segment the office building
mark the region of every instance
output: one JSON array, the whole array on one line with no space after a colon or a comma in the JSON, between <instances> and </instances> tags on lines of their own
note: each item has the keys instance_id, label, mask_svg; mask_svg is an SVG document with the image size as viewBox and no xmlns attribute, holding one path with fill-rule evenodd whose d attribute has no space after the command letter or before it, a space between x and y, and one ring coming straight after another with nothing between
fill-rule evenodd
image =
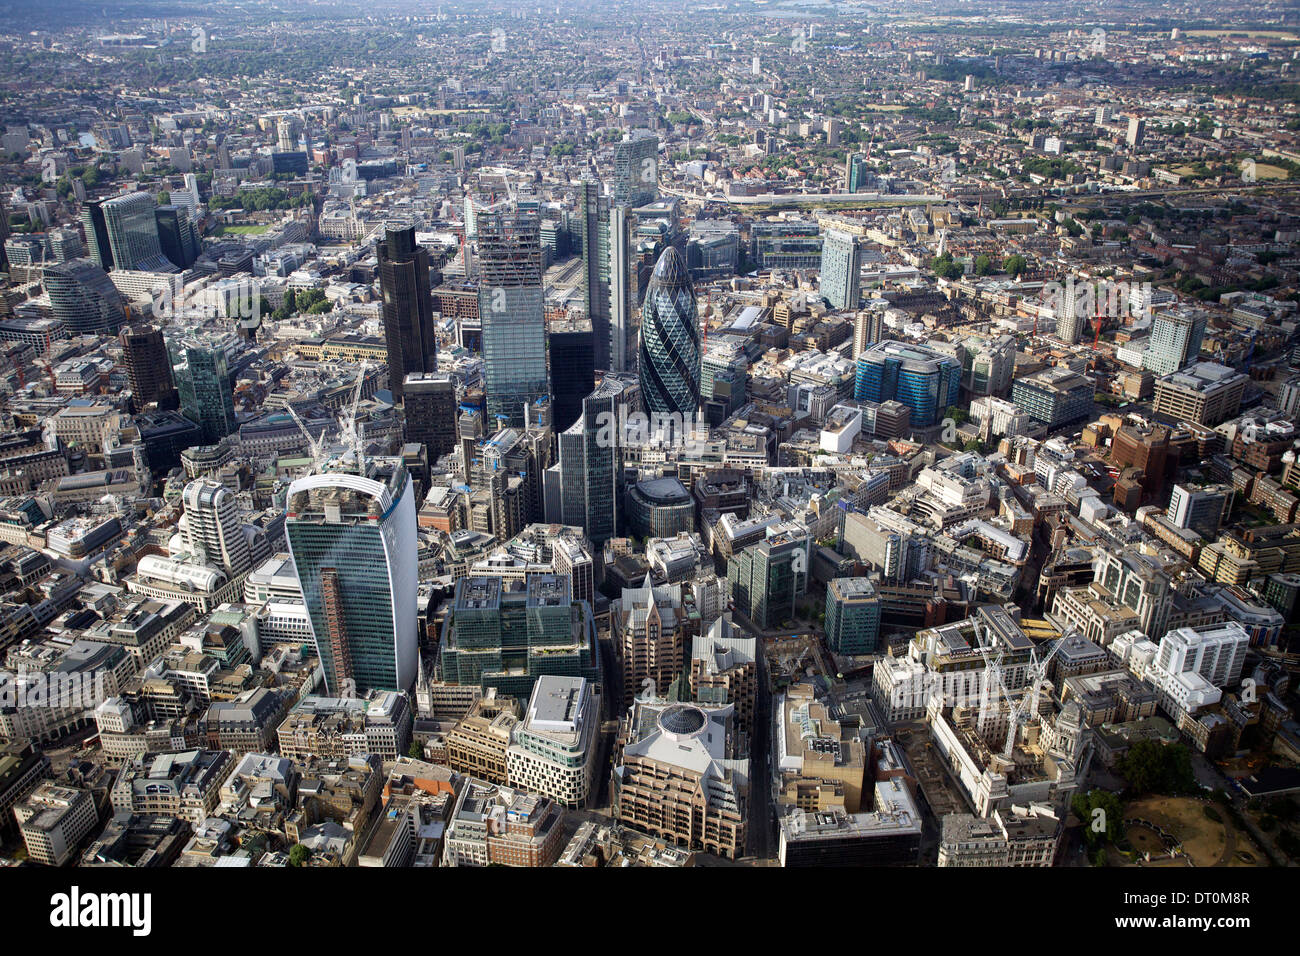
<instances>
[{"instance_id":1,"label":"office building","mask_svg":"<svg viewBox=\"0 0 1300 956\"><path fill-rule=\"evenodd\" d=\"M98 814L94 798L90 791L60 785L46 780L13 808L29 859L48 866L62 866L72 858L81 843L95 828L98 822Z\"/></svg>"},{"instance_id":2,"label":"office building","mask_svg":"<svg viewBox=\"0 0 1300 956\"><path fill-rule=\"evenodd\" d=\"M601 195L599 182L585 178L578 186L577 230L583 262L583 287L585 310L591 325L594 369L611 370L610 346L611 342L610 316L611 298L610 282L611 266L610 227L610 204L608 198ZM557 432L566 427L557 425Z\"/></svg>"},{"instance_id":3,"label":"office building","mask_svg":"<svg viewBox=\"0 0 1300 956\"><path fill-rule=\"evenodd\" d=\"M161 251L168 261L181 270L189 268L198 258L201 252L201 243L198 232L187 207L175 205L165 205L155 208L155 217Z\"/></svg>"},{"instance_id":4,"label":"office building","mask_svg":"<svg viewBox=\"0 0 1300 956\"><path fill-rule=\"evenodd\" d=\"M862 577L850 577L831 580L826 588L825 630L828 644L834 653L848 655L874 654L879 648L881 608L877 589L870 579Z\"/></svg>"},{"instance_id":5,"label":"office building","mask_svg":"<svg viewBox=\"0 0 1300 956\"><path fill-rule=\"evenodd\" d=\"M507 754L509 785L551 798L563 807L581 808L586 805L593 783L596 756L600 750L600 698L594 685L582 677L542 676L537 681L522 720L515 728Z\"/></svg>"},{"instance_id":6,"label":"office building","mask_svg":"<svg viewBox=\"0 0 1300 956\"><path fill-rule=\"evenodd\" d=\"M114 263L103 205L106 200L92 200L84 203L79 217L86 237L89 256L96 265L106 272L113 271ZM7 229L7 220L4 227Z\"/></svg>"},{"instance_id":7,"label":"office building","mask_svg":"<svg viewBox=\"0 0 1300 956\"><path fill-rule=\"evenodd\" d=\"M754 732L758 698L758 637L746 634L733 624L730 613L724 612L708 626L707 634L694 634L691 640L689 668L689 697L696 702L710 707L735 706L737 728L750 735Z\"/></svg>"},{"instance_id":8,"label":"office building","mask_svg":"<svg viewBox=\"0 0 1300 956\"><path fill-rule=\"evenodd\" d=\"M417 662L417 559L415 503L411 478L400 459L384 458L348 462L336 459L325 464L319 473L294 480L289 489L285 529L329 692L335 696L355 696L373 689L406 690L414 684Z\"/></svg>"},{"instance_id":9,"label":"office building","mask_svg":"<svg viewBox=\"0 0 1300 956\"><path fill-rule=\"evenodd\" d=\"M182 495L185 510L181 521L187 549L201 563L208 563L221 568L233 579L252 571L253 561L249 538L241 521L234 495L219 482L206 478L199 478L186 485Z\"/></svg>"},{"instance_id":10,"label":"office building","mask_svg":"<svg viewBox=\"0 0 1300 956\"><path fill-rule=\"evenodd\" d=\"M771 529L764 540L732 555L728 562L727 575L736 612L744 614L757 628L764 630L780 627L786 621L793 619L798 604L806 590L812 540L806 531L796 527L777 530Z\"/></svg>"},{"instance_id":11,"label":"office building","mask_svg":"<svg viewBox=\"0 0 1300 956\"><path fill-rule=\"evenodd\" d=\"M856 237L851 234L831 230L827 233L822 244L820 270L820 289L822 297L828 301L833 310L857 310L860 300L860 249Z\"/></svg>"},{"instance_id":12,"label":"office building","mask_svg":"<svg viewBox=\"0 0 1300 956\"><path fill-rule=\"evenodd\" d=\"M630 706L636 696L663 696L683 672L693 625L685 591L680 584L655 586L647 580L640 588L625 588L619 600L613 603L610 616L613 641L619 647L623 665L623 707Z\"/></svg>"},{"instance_id":13,"label":"office building","mask_svg":"<svg viewBox=\"0 0 1300 956\"><path fill-rule=\"evenodd\" d=\"M634 370L637 359L639 280L638 258L635 253L638 219L630 206L618 205L610 208L608 234L608 286L609 306L608 311L609 345L608 370L615 372L629 372Z\"/></svg>"},{"instance_id":14,"label":"office building","mask_svg":"<svg viewBox=\"0 0 1300 956\"><path fill-rule=\"evenodd\" d=\"M1211 541L1215 538L1231 506L1233 495L1232 487L1225 486L1214 486L1202 488L1179 484L1174 484L1166 517L1178 528L1194 530Z\"/></svg>"},{"instance_id":15,"label":"office building","mask_svg":"<svg viewBox=\"0 0 1300 956\"><path fill-rule=\"evenodd\" d=\"M216 336L209 335L185 337L168 342L172 370L184 416L199 425L202 430L204 444L214 444L237 428L233 397L233 385L229 368L229 358L235 346L234 335Z\"/></svg>"},{"instance_id":16,"label":"office building","mask_svg":"<svg viewBox=\"0 0 1300 956\"><path fill-rule=\"evenodd\" d=\"M1088 418L1092 411L1095 387L1092 381L1064 366L1055 366L1015 379L1012 385L1011 401L1035 422L1053 429Z\"/></svg>"},{"instance_id":17,"label":"office building","mask_svg":"<svg viewBox=\"0 0 1300 956\"><path fill-rule=\"evenodd\" d=\"M136 192L102 201L99 208L102 213L114 269L161 272L175 272L175 268L162 252L156 215L157 204L149 193Z\"/></svg>"},{"instance_id":18,"label":"office building","mask_svg":"<svg viewBox=\"0 0 1300 956\"><path fill-rule=\"evenodd\" d=\"M658 198L658 137L648 131L637 130L614 146L614 176L611 188L612 205L637 207L649 204Z\"/></svg>"},{"instance_id":19,"label":"office building","mask_svg":"<svg viewBox=\"0 0 1300 956\"><path fill-rule=\"evenodd\" d=\"M744 854L748 830L750 783L749 759L738 757L734 707L710 708L691 703L638 699L632 706L619 734L621 745L615 759L611 785L614 816L620 823L688 850L702 851L734 859Z\"/></svg>"},{"instance_id":20,"label":"office building","mask_svg":"<svg viewBox=\"0 0 1300 956\"><path fill-rule=\"evenodd\" d=\"M599 547L619 532L618 522L622 475L620 456L618 425L623 419L624 387L617 379L606 377L596 390L583 399L581 417L558 438L559 455L560 505L559 523L582 528L591 542Z\"/></svg>"},{"instance_id":21,"label":"office building","mask_svg":"<svg viewBox=\"0 0 1300 956\"><path fill-rule=\"evenodd\" d=\"M128 319L126 301L104 271L88 259L75 259L67 262L48 265L41 270L43 283L53 316L74 334L114 334Z\"/></svg>"},{"instance_id":22,"label":"office building","mask_svg":"<svg viewBox=\"0 0 1300 956\"><path fill-rule=\"evenodd\" d=\"M488 866L550 867L554 865L564 848L563 810L552 800L510 788L493 786L485 782L471 778L462 786L445 831L442 864L447 867Z\"/></svg>"},{"instance_id":23,"label":"office building","mask_svg":"<svg viewBox=\"0 0 1300 956\"><path fill-rule=\"evenodd\" d=\"M880 403L893 400L908 408L911 428L928 428L938 424L945 410L959 401L962 367L956 359L928 347L893 341L882 341L873 345L860 355L857 361L855 396L856 400Z\"/></svg>"},{"instance_id":24,"label":"office building","mask_svg":"<svg viewBox=\"0 0 1300 956\"><path fill-rule=\"evenodd\" d=\"M1240 407L1248 376L1231 368L1211 362L1197 361L1187 367L1161 377L1155 383L1153 410L1178 421L1214 426L1236 415Z\"/></svg>"},{"instance_id":25,"label":"office building","mask_svg":"<svg viewBox=\"0 0 1300 956\"><path fill-rule=\"evenodd\" d=\"M520 698L530 697L536 679L543 676L578 676L595 680L599 671L594 620L589 603L574 598L569 574L529 573L523 579L481 576L466 577L457 581L453 602L442 628L438 664L442 680L448 684L477 687Z\"/></svg>"},{"instance_id":26,"label":"office building","mask_svg":"<svg viewBox=\"0 0 1300 956\"><path fill-rule=\"evenodd\" d=\"M484 212L478 216L478 240L480 260L479 313L481 317L485 387L488 419L493 423L504 422L518 427L525 423L525 408L550 395L547 362L539 221L535 214L521 210L514 212Z\"/></svg>"},{"instance_id":27,"label":"office building","mask_svg":"<svg viewBox=\"0 0 1300 956\"><path fill-rule=\"evenodd\" d=\"M383 241L378 244L378 269L390 386L396 400L401 401L407 374L437 372L437 347L430 281L430 265L428 251L416 244L414 225L390 223Z\"/></svg>"},{"instance_id":28,"label":"office building","mask_svg":"<svg viewBox=\"0 0 1300 956\"><path fill-rule=\"evenodd\" d=\"M403 391L404 436L406 441L420 444L425 448L429 465L455 450L456 443L458 407L456 381L449 372L411 372L405 379Z\"/></svg>"},{"instance_id":29,"label":"office building","mask_svg":"<svg viewBox=\"0 0 1300 956\"><path fill-rule=\"evenodd\" d=\"M155 402L160 409L176 409L179 405L179 397L172 380L171 365L164 336L159 328L142 324L124 327L119 335L134 407L138 411Z\"/></svg>"},{"instance_id":30,"label":"office building","mask_svg":"<svg viewBox=\"0 0 1300 956\"><path fill-rule=\"evenodd\" d=\"M277 749L283 757L299 762L312 759L337 760L373 755L383 761L393 761L408 754L414 716L408 698L401 693L374 691L360 697L341 698L307 695L295 705L276 730Z\"/></svg>"},{"instance_id":31,"label":"office building","mask_svg":"<svg viewBox=\"0 0 1300 956\"><path fill-rule=\"evenodd\" d=\"M642 308L640 358L640 382L645 409L649 414L666 413L680 416L687 421L693 421L700 407L701 341L696 301L686 264L675 248L669 248L663 252L652 274Z\"/></svg>"},{"instance_id":32,"label":"office building","mask_svg":"<svg viewBox=\"0 0 1300 956\"><path fill-rule=\"evenodd\" d=\"M662 477L643 480L628 488L626 497L627 533L640 538L668 538L694 529L694 499L683 483L676 477Z\"/></svg>"},{"instance_id":33,"label":"office building","mask_svg":"<svg viewBox=\"0 0 1300 956\"><path fill-rule=\"evenodd\" d=\"M597 338L592 323L588 318L563 325L552 324L548 331L548 345L553 392L552 429L557 434L563 433L577 421L583 410L583 400L593 392L595 385L595 369L606 367L597 364L596 351Z\"/></svg>"}]
</instances>

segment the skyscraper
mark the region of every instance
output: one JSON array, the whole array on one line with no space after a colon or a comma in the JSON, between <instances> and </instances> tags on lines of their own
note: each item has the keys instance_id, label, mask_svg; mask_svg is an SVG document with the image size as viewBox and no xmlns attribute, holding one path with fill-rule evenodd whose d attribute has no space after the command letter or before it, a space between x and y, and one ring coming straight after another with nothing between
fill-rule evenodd
<instances>
[{"instance_id":1,"label":"skyscraper","mask_svg":"<svg viewBox=\"0 0 1300 956\"><path fill-rule=\"evenodd\" d=\"M187 268L196 261L201 251L199 238L188 209L179 205L166 205L157 207L155 215L161 250L168 260L179 269Z\"/></svg>"},{"instance_id":2,"label":"skyscraper","mask_svg":"<svg viewBox=\"0 0 1300 956\"><path fill-rule=\"evenodd\" d=\"M416 678L418 649L416 517L412 481L400 458L364 459L359 468L351 457L327 462L320 473L294 480L289 489L285 530L330 695L357 696L374 689L407 690Z\"/></svg>"},{"instance_id":3,"label":"skyscraper","mask_svg":"<svg viewBox=\"0 0 1300 956\"><path fill-rule=\"evenodd\" d=\"M477 220L481 283L479 289L487 411L490 419L523 425L526 407L549 394L549 385L545 344L545 326L539 222L535 213L481 212Z\"/></svg>"},{"instance_id":4,"label":"skyscraper","mask_svg":"<svg viewBox=\"0 0 1300 956\"><path fill-rule=\"evenodd\" d=\"M657 156L659 143L656 135L645 130L637 130L615 145L614 166L614 179L611 192L612 205L628 205L635 207L652 202L658 197Z\"/></svg>"},{"instance_id":5,"label":"skyscraper","mask_svg":"<svg viewBox=\"0 0 1300 956\"><path fill-rule=\"evenodd\" d=\"M1157 375L1169 375L1198 359L1207 324L1207 315L1203 310L1179 307L1162 310L1153 317L1149 343L1143 355L1143 366Z\"/></svg>"},{"instance_id":6,"label":"skyscraper","mask_svg":"<svg viewBox=\"0 0 1300 956\"><path fill-rule=\"evenodd\" d=\"M167 259L162 251L155 211L157 207L153 197L142 191L105 200L101 206L114 269L172 272L176 269Z\"/></svg>"},{"instance_id":7,"label":"skyscraper","mask_svg":"<svg viewBox=\"0 0 1300 956\"><path fill-rule=\"evenodd\" d=\"M670 413L693 419L700 405L701 343L696 301L686 264L675 248L668 248L659 258L648 285L642 311L639 365L641 387L647 412Z\"/></svg>"},{"instance_id":8,"label":"skyscraper","mask_svg":"<svg viewBox=\"0 0 1300 956\"><path fill-rule=\"evenodd\" d=\"M637 218L628 206L611 207L607 236L608 264L608 371L619 372L632 371L636 355L637 334L638 264L634 253Z\"/></svg>"},{"instance_id":9,"label":"skyscraper","mask_svg":"<svg viewBox=\"0 0 1300 956\"><path fill-rule=\"evenodd\" d=\"M551 374L554 392L552 427L557 434L566 430L582 415L583 400L592 393L595 385L595 334L589 321L583 320L560 326L552 324L548 331L548 344Z\"/></svg>"},{"instance_id":10,"label":"skyscraper","mask_svg":"<svg viewBox=\"0 0 1300 956\"><path fill-rule=\"evenodd\" d=\"M91 259L105 271L111 271L114 267L114 263L103 206L104 200L86 202L82 207L80 218L86 237Z\"/></svg>"},{"instance_id":11,"label":"skyscraper","mask_svg":"<svg viewBox=\"0 0 1300 956\"><path fill-rule=\"evenodd\" d=\"M456 383L450 373L442 372L421 373L407 374L403 389L404 399L403 405L406 441L419 443L425 447L430 464L454 450L456 442L457 392Z\"/></svg>"},{"instance_id":12,"label":"skyscraper","mask_svg":"<svg viewBox=\"0 0 1300 956\"><path fill-rule=\"evenodd\" d=\"M87 259L76 259L68 262L49 265L42 269L43 283L54 315L76 334L114 333L125 323L127 318L126 302L104 271Z\"/></svg>"},{"instance_id":13,"label":"skyscraper","mask_svg":"<svg viewBox=\"0 0 1300 956\"><path fill-rule=\"evenodd\" d=\"M608 376L582 403L582 416L568 429L559 435L559 467L561 479L561 523L583 528L588 538L598 547L619 532L617 521L621 474L618 423L622 418L620 408L625 400L623 385Z\"/></svg>"},{"instance_id":14,"label":"skyscraper","mask_svg":"<svg viewBox=\"0 0 1300 956\"><path fill-rule=\"evenodd\" d=\"M208 563L221 568L233 579L252 570L252 552L233 496L221 483L211 479L201 478L188 483L183 490L185 540L192 555L201 557Z\"/></svg>"},{"instance_id":15,"label":"skyscraper","mask_svg":"<svg viewBox=\"0 0 1300 956\"><path fill-rule=\"evenodd\" d=\"M234 343L234 336L213 341L212 337L185 338L169 343L174 377L184 415L202 427L204 444L213 444L234 431L237 425L233 401L233 392L228 363L228 353Z\"/></svg>"},{"instance_id":16,"label":"skyscraper","mask_svg":"<svg viewBox=\"0 0 1300 956\"><path fill-rule=\"evenodd\" d=\"M588 178L579 184L578 228L584 267L584 298L587 315L591 322L594 348L594 367L603 370L610 370L610 244L610 207L608 198L600 195L600 184ZM557 432L566 427L557 424Z\"/></svg>"},{"instance_id":17,"label":"skyscraper","mask_svg":"<svg viewBox=\"0 0 1300 956\"><path fill-rule=\"evenodd\" d=\"M820 288L822 296L828 300L832 308L839 310L858 308L860 296L860 253L856 237L850 234L837 231L829 231L823 241L820 272Z\"/></svg>"},{"instance_id":18,"label":"skyscraper","mask_svg":"<svg viewBox=\"0 0 1300 956\"><path fill-rule=\"evenodd\" d=\"M139 324L123 328L119 336L131 390L133 406L137 411L152 403L157 403L161 409L176 409L180 399L173 383L170 361L162 331L150 325Z\"/></svg>"},{"instance_id":19,"label":"skyscraper","mask_svg":"<svg viewBox=\"0 0 1300 956\"><path fill-rule=\"evenodd\" d=\"M437 372L437 351L430 282L430 264L428 252L416 244L414 225L388 224L385 240L378 247L379 273L390 383L395 399L402 401L405 379L409 374Z\"/></svg>"}]
</instances>

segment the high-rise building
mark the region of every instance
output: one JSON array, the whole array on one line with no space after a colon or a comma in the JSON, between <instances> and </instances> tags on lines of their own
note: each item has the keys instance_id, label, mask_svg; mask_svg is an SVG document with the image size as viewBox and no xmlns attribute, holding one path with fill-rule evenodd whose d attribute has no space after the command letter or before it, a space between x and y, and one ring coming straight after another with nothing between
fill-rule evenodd
<instances>
[{"instance_id":1,"label":"high-rise building","mask_svg":"<svg viewBox=\"0 0 1300 956\"><path fill-rule=\"evenodd\" d=\"M174 272L175 268L162 252L154 198L144 191L106 199L100 206L103 215L114 268L124 270Z\"/></svg>"},{"instance_id":2,"label":"high-rise building","mask_svg":"<svg viewBox=\"0 0 1300 956\"><path fill-rule=\"evenodd\" d=\"M668 248L660 257L649 282L642 310L639 370L644 404L648 413L669 413L693 420L700 407L701 341L696 300L686 264L675 248Z\"/></svg>"},{"instance_id":3,"label":"high-rise building","mask_svg":"<svg viewBox=\"0 0 1300 956\"><path fill-rule=\"evenodd\" d=\"M1143 366L1157 375L1168 375L1197 360L1207 325L1207 313L1199 309L1177 307L1158 311L1152 319L1151 333L1147 348L1143 354Z\"/></svg>"},{"instance_id":4,"label":"high-rise building","mask_svg":"<svg viewBox=\"0 0 1300 956\"><path fill-rule=\"evenodd\" d=\"M884 309L868 308L857 312L854 321L854 336L853 357L855 361L866 349L884 338Z\"/></svg>"},{"instance_id":5,"label":"high-rise building","mask_svg":"<svg viewBox=\"0 0 1300 956\"><path fill-rule=\"evenodd\" d=\"M825 629L829 646L836 654L853 655L873 654L877 649L879 642L881 607L879 595L875 586L870 579L862 577L836 578L826 586Z\"/></svg>"},{"instance_id":6,"label":"high-rise building","mask_svg":"<svg viewBox=\"0 0 1300 956\"><path fill-rule=\"evenodd\" d=\"M487 411L489 419L523 425L526 407L547 396L550 392L545 343L546 334L542 280L542 260L537 215L522 211L512 212L481 212L477 218L481 284L479 289Z\"/></svg>"},{"instance_id":7,"label":"high-rise building","mask_svg":"<svg viewBox=\"0 0 1300 956\"><path fill-rule=\"evenodd\" d=\"M834 310L858 309L860 297L860 250L856 237L850 234L832 230L827 233L823 241L820 270L820 290L822 295Z\"/></svg>"},{"instance_id":8,"label":"high-rise building","mask_svg":"<svg viewBox=\"0 0 1300 956\"><path fill-rule=\"evenodd\" d=\"M114 333L127 321L127 308L126 301L103 270L87 259L76 259L67 262L48 265L42 269L43 283L55 318L63 322L68 329L77 334L95 334Z\"/></svg>"},{"instance_id":9,"label":"high-rise building","mask_svg":"<svg viewBox=\"0 0 1300 956\"><path fill-rule=\"evenodd\" d=\"M1085 419L1091 414L1095 389L1093 382L1065 366L1056 366L1013 380L1011 401L1035 421L1047 425L1049 429Z\"/></svg>"},{"instance_id":10,"label":"high-rise building","mask_svg":"<svg viewBox=\"0 0 1300 956\"><path fill-rule=\"evenodd\" d=\"M1182 369L1160 377L1156 382L1152 407L1154 411L1179 421L1195 423L1212 427L1236 415L1240 407L1248 376L1229 367L1211 362L1197 361Z\"/></svg>"},{"instance_id":11,"label":"high-rise building","mask_svg":"<svg viewBox=\"0 0 1300 956\"><path fill-rule=\"evenodd\" d=\"M105 214L103 208L104 200L87 201L82 207L80 218L84 230L91 259L104 271L111 271L114 267L114 263Z\"/></svg>"},{"instance_id":12,"label":"high-rise building","mask_svg":"<svg viewBox=\"0 0 1300 956\"><path fill-rule=\"evenodd\" d=\"M853 193L867 191L873 183L873 178L869 164L868 156L864 153L849 153L846 162L847 175L846 192Z\"/></svg>"},{"instance_id":13,"label":"high-rise building","mask_svg":"<svg viewBox=\"0 0 1300 956\"><path fill-rule=\"evenodd\" d=\"M599 182L587 178L579 184L577 225L584 267L583 289L586 312L592 327L595 369L611 370L610 347L610 236L610 206L608 198L601 195ZM568 425L561 425L557 416L556 430L561 431Z\"/></svg>"},{"instance_id":14,"label":"high-rise building","mask_svg":"<svg viewBox=\"0 0 1300 956\"><path fill-rule=\"evenodd\" d=\"M182 496L184 507L184 535L187 547L192 555L204 562L222 568L232 580L251 571L253 563L252 551L233 495L219 481L200 477L185 486Z\"/></svg>"},{"instance_id":15,"label":"high-rise building","mask_svg":"<svg viewBox=\"0 0 1300 956\"><path fill-rule=\"evenodd\" d=\"M187 337L169 342L173 374L183 414L202 428L204 444L214 444L237 428L228 356L234 345L234 336L228 335L220 340L209 337Z\"/></svg>"},{"instance_id":16,"label":"high-rise building","mask_svg":"<svg viewBox=\"0 0 1300 956\"><path fill-rule=\"evenodd\" d=\"M437 347L430 282L430 264L428 251L416 244L414 225L388 224L384 241L378 247L379 274L390 385L396 399L402 401L405 378L414 373L437 372Z\"/></svg>"},{"instance_id":17,"label":"high-rise building","mask_svg":"<svg viewBox=\"0 0 1300 956\"><path fill-rule=\"evenodd\" d=\"M417 669L418 621L416 517L412 481L400 458L364 459L360 466L351 458L326 462L319 473L295 480L289 487L285 530L330 695L353 696L375 690L408 690L414 683Z\"/></svg>"},{"instance_id":18,"label":"high-rise building","mask_svg":"<svg viewBox=\"0 0 1300 956\"><path fill-rule=\"evenodd\" d=\"M451 610L443 624L438 663L441 679L449 685L474 686L521 698L530 696L537 678L544 676L580 676L594 681L600 675L594 620L589 603L573 598L571 577L566 574L531 573L524 579L476 575L458 580Z\"/></svg>"},{"instance_id":19,"label":"high-rise building","mask_svg":"<svg viewBox=\"0 0 1300 956\"><path fill-rule=\"evenodd\" d=\"M619 647L623 663L623 707L630 706L636 696L663 696L684 671L693 625L683 586L679 584L655 586L647 579L642 587L622 590L621 598L611 607L611 623L614 643Z\"/></svg>"},{"instance_id":20,"label":"high-rise building","mask_svg":"<svg viewBox=\"0 0 1300 956\"><path fill-rule=\"evenodd\" d=\"M1141 144L1145 136L1145 119L1134 116L1129 118L1126 133L1126 142L1128 146L1135 147Z\"/></svg>"},{"instance_id":21,"label":"high-rise building","mask_svg":"<svg viewBox=\"0 0 1300 956\"><path fill-rule=\"evenodd\" d=\"M179 397L173 382L170 362L164 337L159 328L141 324L123 328L119 336L132 395L133 407L138 411L150 404L157 403L160 409L176 409L179 404Z\"/></svg>"},{"instance_id":22,"label":"high-rise building","mask_svg":"<svg viewBox=\"0 0 1300 956\"><path fill-rule=\"evenodd\" d=\"M593 683L579 676L543 676L538 678L522 720L515 728L507 752L508 781L510 785L549 797L564 807L581 808L585 806L595 775L595 758L600 749L600 696Z\"/></svg>"},{"instance_id":23,"label":"high-rise building","mask_svg":"<svg viewBox=\"0 0 1300 956\"><path fill-rule=\"evenodd\" d=\"M595 333L589 320L583 319L563 325L552 324L548 330L548 346L553 395L552 428L558 435L572 426L582 414L583 400L593 392L595 385Z\"/></svg>"},{"instance_id":24,"label":"high-rise building","mask_svg":"<svg viewBox=\"0 0 1300 956\"><path fill-rule=\"evenodd\" d=\"M1231 504L1234 490L1229 486L1217 486L1206 488L1174 484L1166 517L1178 528L1194 530L1209 540L1215 538Z\"/></svg>"},{"instance_id":25,"label":"high-rise building","mask_svg":"<svg viewBox=\"0 0 1300 956\"><path fill-rule=\"evenodd\" d=\"M196 261L201 251L201 243L189 211L185 206L173 205L159 206L154 212L161 250L168 260L179 269L188 268Z\"/></svg>"},{"instance_id":26,"label":"high-rise building","mask_svg":"<svg viewBox=\"0 0 1300 956\"><path fill-rule=\"evenodd\" d=\"M760 629L774 628L793 618L800 599L806 591L812 542L807 532L794 527L768 529L768 536L762 541L745 549L728 560L727 575L735 608Z\"/></svg>"},{"instance_id":27,"label":"high-rise building","mask_svg":"<svg viewBox=\"0 0 1300 956\"><path fill-rule=\"evenodd\" d=\"M403 401L405 441L423 444L430 464L454 450L456 444L458 407L456 382L449 372L410 372L406 377L403 389Z\"/></svg>"},{"instance_id":28,"label":"high-rise building","mask_svg":"<svg viewBox=\"0 0 1300 956\"><path fill-rule=\"evenodd\" d=\"M611 207L607 234L608 262L608 282L609 372L630 372L635 368L638 334L637 311L639 288L638 260L635 251L635 237L637 230L637 217L628 206Z\"/></svg>"},{"instance_id":29,"label":"high-rise building","mask_svg":"<svg viewBox=\"0 0 1300 956\"><path fill-rule=\"evenodd\" d=\"M658 137L649 131L637 130L615 145L614 164L614 177L611 192L612 204L636 207L648 204L658 198Z\"/></svg>"},{"instance_id":30,"label":"high-rise building","mask_svg":"<svg viewBox=\"0 0 1300 956\"><path fill-rule=\"evenodd\" d=\"M938 424L943 411L959 401L962 367L956 359L925 346L892 341L882 341L873 345L860 355L857 362L855 398L860 401L884 402L893 399L909 409L911 428L927 428Z\"/></svg>"},{"instance_id":31,"label":"high-rise building","mask_svg":"<svg viewBox=\"0 0 1300 956\"><path fill-rule=\"evenodd\" d=\"M638 699L629 712L619 736L624 741L613 769L611 792L614 816L620 823L692 849L735 859L745 852L749 806L749 759L740 756L734 706L707 708L693 703Z\"/></svg>"},{"instance_id":32,"label":"high-rise building","mask_svg":"<svg viewBox=\"0 0 1300 956\"><path fill-rule=\"evenodd\" d=\"M561 506L560 523L583 528L589 540L598 547L618 533L618 506L621 495L621 475L619 423L625 418L619 411L626 400L622 383L612 378L606 378L582 403L582 413L577 421L558 437Z\"/></svg>"}]
</instances>

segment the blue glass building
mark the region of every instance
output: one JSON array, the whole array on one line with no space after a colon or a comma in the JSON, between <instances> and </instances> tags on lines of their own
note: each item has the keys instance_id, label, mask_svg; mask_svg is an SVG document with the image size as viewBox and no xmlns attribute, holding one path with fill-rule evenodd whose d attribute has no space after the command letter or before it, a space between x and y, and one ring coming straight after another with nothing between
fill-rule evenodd
<instances>
[{"instance_id":1,"label":"blue glass building","mask_svg":"<svg viewBox=\"0 0 1300 956\"><path fill-rule=\"evenodd\" d=\"M913 427L926 428L938 424L943 411L958 402L962 372L962 365L954 358L924 346L884 340L873 345L858 357L855 385L855 398L860 401L883 402L891 399L909 407Z\"/></svg>"}]
</instances>

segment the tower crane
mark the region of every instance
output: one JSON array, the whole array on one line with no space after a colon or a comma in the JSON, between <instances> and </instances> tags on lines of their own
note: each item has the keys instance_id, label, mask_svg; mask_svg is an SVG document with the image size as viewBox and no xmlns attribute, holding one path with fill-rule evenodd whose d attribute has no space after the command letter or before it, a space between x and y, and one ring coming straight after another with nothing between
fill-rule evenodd
<instances>
[{"instance_id":1,"label":"tower crane","mask_svg":"<svg viewBox=\"0 0 1300 956\"><path fill-rule=\"evenodd\" d=\"M1029 686L1018 702L1012 704L1008 696L1008 703L1011 709L1007 736L1002 755L1005 759L1011 759L1019 725L1029 714L1037 712L1039 692L1049 663L1064 643L1065 636L1054 643L1050 651L1039 661L1032 655L1028 671Z\"/></svg>"}]
</instances>

